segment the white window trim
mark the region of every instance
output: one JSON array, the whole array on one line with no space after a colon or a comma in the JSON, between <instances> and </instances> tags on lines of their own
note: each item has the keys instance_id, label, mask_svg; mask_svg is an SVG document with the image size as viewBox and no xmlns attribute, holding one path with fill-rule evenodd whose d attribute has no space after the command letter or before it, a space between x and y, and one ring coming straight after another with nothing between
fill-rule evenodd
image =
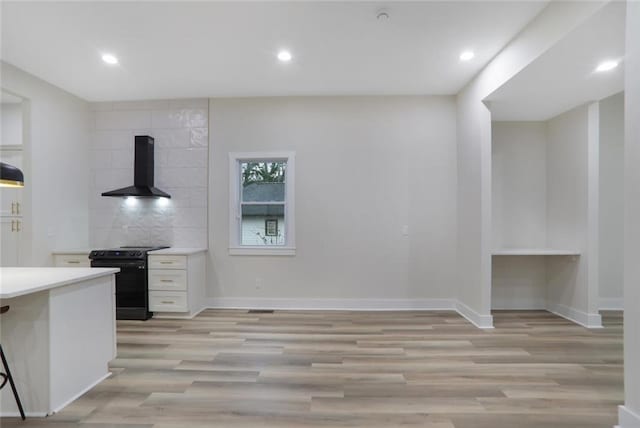
<instances>
[{"instance_id":1,"label":"white window trim","mask_svg":"<svg viewBox=\"0 0 640 428\"><path fill-rule=\"evenodd\" d=\"M295 152L285 151L281 152L229 152L229 255L262 256L295 256L296 252L295 239ZM287 162L285 185L285 245L259 246L253 246L241 245L241 240L240 185L240 162L255 161L258 160L275 161L281 160Z\"/></svg>"}]
</instances>

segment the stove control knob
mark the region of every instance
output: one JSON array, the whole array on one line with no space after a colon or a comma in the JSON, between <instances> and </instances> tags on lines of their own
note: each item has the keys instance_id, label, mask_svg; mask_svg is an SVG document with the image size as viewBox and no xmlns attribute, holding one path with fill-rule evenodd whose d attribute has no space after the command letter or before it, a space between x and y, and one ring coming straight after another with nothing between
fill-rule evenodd
<instances>
[{"instance_id":1,"label":"stove control knob","mask_svg":"<svg viewBox=\"0 0 640 428\"><path fill-rule=\"evenodd\" d=\"M106 254L104 253L106 252L102 251L98 253L99 256L103 256Z\"/></svg>"},{"instance_id":2,"label":"stove control knob","mask_svg":"<svg viewBox=\"0 0 640 428\"><path fill-rule=\"evenodd\" d=\"M142 256L142 252L140 251L139 251L135 254L138 256Z\"/></svg>"}]
</instances>

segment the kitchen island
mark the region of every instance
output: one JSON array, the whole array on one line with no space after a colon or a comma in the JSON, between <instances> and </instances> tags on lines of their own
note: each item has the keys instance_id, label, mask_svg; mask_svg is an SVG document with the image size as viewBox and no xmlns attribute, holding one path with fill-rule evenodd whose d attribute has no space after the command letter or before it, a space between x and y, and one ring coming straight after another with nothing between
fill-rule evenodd
<instances>
[{"instance_id":1,"label":"kitchen island","mask_svg":"<svg viewBox=\"0 0 640 428\"><path fill-rule=\"evenodd\" d=\"M27 417L44 416L57 412L109 375L108 364L116 355L115 316L115 274L120 270L115 268L35 268L0 268L0 306L10 305L10 310L0 318L0 340L10 366ZM9 387L2 389L0 397L0 416L17 416L19 412Z\"/></svg>"}]
</instances>

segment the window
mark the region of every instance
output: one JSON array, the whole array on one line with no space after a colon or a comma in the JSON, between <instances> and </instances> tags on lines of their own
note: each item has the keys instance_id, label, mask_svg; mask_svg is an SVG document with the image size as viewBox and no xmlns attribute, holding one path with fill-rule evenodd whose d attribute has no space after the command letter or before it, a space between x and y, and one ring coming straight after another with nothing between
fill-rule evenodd
<instances>
[{"instance_id":1,"label":"window","mask_svg":"<svg viewBox=\"0 0 640 428\"><path fill-rule=\"evenodd\" d=\"M230 153L230 223L229 252L233 255L295 255L294 226L294 154L290 152L279 152L277 153Z\"/></svg>"}]
</instances>

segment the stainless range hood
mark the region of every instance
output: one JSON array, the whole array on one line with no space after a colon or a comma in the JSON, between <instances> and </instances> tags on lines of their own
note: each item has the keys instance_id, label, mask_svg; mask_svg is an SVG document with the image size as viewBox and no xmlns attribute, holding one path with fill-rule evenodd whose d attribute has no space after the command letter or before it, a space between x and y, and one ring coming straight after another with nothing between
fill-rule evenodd
<instances>
[{"instance_id":1,"label":"stainless range hood","mask_svg":"<svg viewBox=\"0 0 640 428\"><path fill-rule=\"evenodd\" d=\"M170 198L170 195L163 191L154 187L154 139L149 136L135 136L135 149L134 172L134 185L127 187L102 193L102 196L117 197L126 197L130 196L137 197L161 197Z\"/></svg>"}]
</instances>

